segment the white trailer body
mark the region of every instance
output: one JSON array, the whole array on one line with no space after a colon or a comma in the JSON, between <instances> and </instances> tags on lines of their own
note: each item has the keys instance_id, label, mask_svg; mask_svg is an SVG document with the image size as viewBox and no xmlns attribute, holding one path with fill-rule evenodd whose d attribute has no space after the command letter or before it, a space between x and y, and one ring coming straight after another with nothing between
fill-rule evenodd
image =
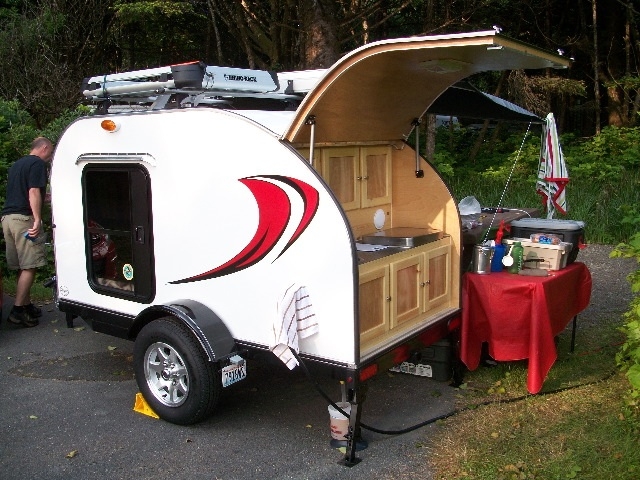
<instances>
[{"instance_id":1,"label":"white trailer body","mask_svg":"<svg viewBox=\"0 0 640 480\"><path fill-rule=\"evenodd\" d=\"M101 129L102 117L88 117L73 124L57 146L55 171L51 183L54 199L56 264L60 303L97 306L133 319L152 304L170 304L180 299L193 299L209 307L222 320L235 340L268 347L273 341L273 323L277 318L277 302L294 282L308 287L317 317L322 319L320 333L305 340L305 353L350 366L356 365L354 330L354 270L353 243L342 212L312 168L294 150L281 143L274 133L231 111L204 108L118 115L119 130L111 134ZM140 253L151 257L153 283L145 287L138 284L152 278L148 273L139 277L135 264L131 282L135 289L118 291L116 284L102 285L87 275L86 241L82 173L117 167L142 169L149 181L148 225L143 234L153 234L152 250ZM219 273L207 273L239 257L243 261ZM120 336L129 336L129 324L110 326L123 329ZM110 222L104 217L90 219L104 226ZM109 208L117 199L103 199ZM304 185L309 191L295 190Z\"/></svg>"},{"instance_id":2,"label":"white trailer body","mask_svg":"<svg viewBox=\"0 0 640 480\"><path fill-rule=\"evenodd\" d=\"M352 412L357 412L357 384L377 371L407 359L415 345L425 345L451 333L460 314L461 228L456 202L439 174L406 141L425 111L449 86L474 73L487 70L567 67L567 60L490 32L388 40L367 45L347 55L326 71L280 73L277 90L250 86L259 76L227 74L217 91L215 72L202 68L196 81L180 82L175 69L159 69L145 86L144 71L131 78L119 73L113 80L120 98L138 102L148 95L154 102L149 111L111 114L107 104L119 97L108 94L107 76L93 77L84 95L102 102L101 114L79 119L68 128L56 147L51 180L58 304L70 323L76 315L88 320L96 330L136 340L135 370L143 395L161 417L180 424L198 421L212 411L220 388L244 376L242 357L253 351L269 351L278 341L278 330L291 318L284 315L282 301L290 290L305 293L300 308L313 308L312 335L299 331L290 347L299 349L299 358L329 367L349 388ZM234 103L252 107L234 111ZM160 80L165 90L155 91Z\"/></svg>"}]
</instances>

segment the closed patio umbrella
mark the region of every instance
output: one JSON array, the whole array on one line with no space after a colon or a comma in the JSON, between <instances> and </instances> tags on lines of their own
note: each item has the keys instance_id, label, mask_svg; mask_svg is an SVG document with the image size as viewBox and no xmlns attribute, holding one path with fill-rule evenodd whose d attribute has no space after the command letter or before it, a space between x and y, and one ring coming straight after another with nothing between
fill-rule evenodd
<instances>
[{"instance_id":1,"label":"closed patio umbrella","mask_svg":"<svg viewBox=\"0 0 640 480\"><path fill-rule=\"evenodd\" d=\"M545 119L543 127L540 158L538 172L538 178L536 184L536 191L542 198L547 210L547 218L551 219L556 211L564 215L566 215L568 209L567 205L565 188L569 181L569 176L558 137L556 125L553 113L549 113Z\"/></svg>"}]
</instances>

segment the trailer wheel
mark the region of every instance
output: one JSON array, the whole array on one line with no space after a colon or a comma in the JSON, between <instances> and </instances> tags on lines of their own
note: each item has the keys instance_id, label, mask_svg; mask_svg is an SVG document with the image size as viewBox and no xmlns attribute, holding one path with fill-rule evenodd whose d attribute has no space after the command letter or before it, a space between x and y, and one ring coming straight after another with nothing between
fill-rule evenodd
<instances>
[{"instance_id":1,"label":"trailer wheel","mask_svg":"<svg viewBox=\"0 0 640 480\"><path fill-rule=\"evenodd\" d=\"M159 417L172 423L184 425L192 424L202 420L211 414L218 401L221 388L220 375L215 364L209 362L198 342L188 328L172 317L165 317L151 322L142 329L136 339L134 349L134 367L137 384L146 401Z\"/></svg>"}]
</instances>

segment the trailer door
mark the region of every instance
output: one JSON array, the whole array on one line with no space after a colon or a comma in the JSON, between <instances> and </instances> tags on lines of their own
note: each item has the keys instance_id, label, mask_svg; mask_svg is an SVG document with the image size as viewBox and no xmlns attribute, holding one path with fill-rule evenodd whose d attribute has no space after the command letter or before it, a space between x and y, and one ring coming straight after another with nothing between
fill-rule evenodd
<instances>
[{"instance_id":1,"label":"trailer door","mask_svg":"<svg viewBox=\"0 0 640 480\"><path fill-rule=\"evenodd\" d=\"M152 224L150 212L151 196L149 174L142 166L130 164L89 164L84 167L82 178L84 222L88 282L93 290L102 294L147 303L153 299L154 290Z\"/></svg>"}]
</instances>

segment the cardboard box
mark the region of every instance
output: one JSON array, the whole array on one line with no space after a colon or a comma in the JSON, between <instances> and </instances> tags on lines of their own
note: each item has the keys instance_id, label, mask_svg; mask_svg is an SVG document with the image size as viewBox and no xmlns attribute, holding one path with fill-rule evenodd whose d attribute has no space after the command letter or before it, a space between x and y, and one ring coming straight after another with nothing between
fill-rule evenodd
<instances>
[{"instance_id":1,"label":"cardboard box","mask_svg":"<svg viewBox=\"0 0 640 480\"><path fill-rule=\"evenodd\" d=\"M516 242L520 242L524 249L524 253L523 260L525 261L524 266L532 268L539 268L549 270L559 270L566 267L573 245L568 242L562 242L557 245L538 243L530 241L528 238L513 238L503 240L503 244L509 248ZM536 262L526 262L528 260L540 260ZM505 256L509 253L505 250Z\"/></svg>"},{"instance_id":2,"label":"cardboard box","mask_svg":"<svg viewBox=\"0 0 640 480\"><path fill-rule=\"evenodd\" d=\"M584 246L584 231L585 225L584 221L553 219L529 218L520 219L512 221L510 235L514 238L524 238L529 240L532 234L546 233L558 236L564 242L572 243L572 248L566 260L566 265L573 263L576 259L582 244Z\"/></svg>"}]
</instances>

